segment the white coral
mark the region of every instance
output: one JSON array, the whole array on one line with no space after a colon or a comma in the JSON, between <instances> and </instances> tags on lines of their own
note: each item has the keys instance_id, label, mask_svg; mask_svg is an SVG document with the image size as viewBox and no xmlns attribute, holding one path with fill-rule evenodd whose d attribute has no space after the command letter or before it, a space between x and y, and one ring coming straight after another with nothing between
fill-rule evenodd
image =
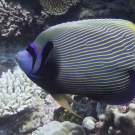
<instances>
[{"instance_id":1,"label":"white coral","mask_svg":"<svg viewBox=\"0 0 135 135\"><path fill-rule=\"evenodd\" d=\"M19 69L15 70L13 73L13 75L9 69L8 72L5 73L3 72L0 79L0 117L7 115L11 115L21 111L30 106L33 100L35 100L34 95L38 94L43 91L42 89L35 84Z\"/></svg>"},{"instance_id":2,"label":"white coral","mask_svg":"<svg viewBox=\"0 0 135 135\"><path fill-rule=\"evenodd\" d=\"M39 127L37 130L32 132L32 135L85 135L85 133L82 127L83 126L80 126L74 123L72 123L69 121L65 121L61 123L57 121L52 121L52 122L48 124L43 126L44 127Z\"/></svg>"}]
</instances>

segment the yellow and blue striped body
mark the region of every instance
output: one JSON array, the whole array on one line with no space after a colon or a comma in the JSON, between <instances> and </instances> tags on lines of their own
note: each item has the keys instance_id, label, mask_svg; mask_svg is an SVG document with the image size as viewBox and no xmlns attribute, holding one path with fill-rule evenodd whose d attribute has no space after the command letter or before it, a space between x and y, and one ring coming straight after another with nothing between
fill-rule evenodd
<instances>
[{"instance_id":1,"label":"yellow and blue striped body","mask_svg":"<svg viewBox=\"0 0 135 135\"><path fill-rule=\"evenodd\" d=\"M42 79L42 83L36 83L51 93L64 94L75 94L87 96L95 100L104 102L108 104L124 104L132 100L135 96L135 77L134 73L135 67L135 26L130 22L125 20L117 19L93 19L91 20L86 20L61 24L52 27L40 34L37 38L33 43L39 50L46 42L51 41L54 46L52 54L52 57L50 61L56 65L58 65L46 70L49 71L50 70L50 74L45 74L44 79ZM53 68L56 73L52 72ZM52 78L49 79L51 73ZM31 79L36 82L32 77Z\"/></svg>"}]
</instances>

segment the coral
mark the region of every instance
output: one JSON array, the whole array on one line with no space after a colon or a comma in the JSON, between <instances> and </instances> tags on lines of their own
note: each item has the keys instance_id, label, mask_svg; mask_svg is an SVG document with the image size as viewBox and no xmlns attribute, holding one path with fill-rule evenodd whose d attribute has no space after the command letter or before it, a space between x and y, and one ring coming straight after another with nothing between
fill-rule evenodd
<instances>
[{"instance_id":1,"label":"coral","mask_svg":"<svg viewBox=\"0 0 135 135\"><path fill-rule=\"evenodd\" d=\"M61 123L57 121L52 121L52 122L48 124L43 126L44 127L39 127L36 131L32 132L32 135L55 135L53 134L58 135L85 135L83 128L80 126L75 124L68 121L63 122Z\"/></svg>"},{"instance_id":2,"label":"coral","mask_svg":"<svg viewBox=\"0 0 135 135\"><path fill-rule=\"evenodd\" d=\"M133 103L131 103L127 106L107 106L105 115L101 115L99 119L99 131L101 135L134 135L135 131L135 104Z\"/></svg>"},{"instance_id":3,"label":"coral","mask_svg":"<svg viewBox=\"0 0 135 135\"><path fill-rule=\"evenodd\" d=\"M33 10L29 8L24 8L18 3L14 3L12 2L8 3L4 0L1 0L0 3L0 27L1 35L7 37L13 35L13 36L17 36L21 35L21 30L24 30L27 25L30 26L32 22L34 14Z\"/></svg>"},{"instance_id":4,"label":"coral","mask_svg":"<svg viewBox=\"0 0 135 135\"><path fill-rule=\"evenodd\" d=\"M35 15L34 19L35 17L36 26L37 24L36 29L37 29L36 32L40 33L42 31L47 29L47 27L48 29L50 25L56 21L52 19L54 18L52 17L45 12L46 11L41 10L41 15Z\"/></svg>"},{"instance_id":5,"label":"coral","mask_svg":"<svg viewBox=\"0 0 135 135\"><path fill-rule=\"evenodd\" d=\"M95 1L91 0L83 0L83 3L82 4L84 8L86 11L85 13L83 9L82 12L84 12L80 14L79 19L92 18L105 18L103 17L108 18L106 17L111 18L120 18L129 19L129 15L130 17L132 16L132 12L130 8L130 4L129 1L121 0L93 0ZM90 15L88 15L88 12L90 12Z\"/></svg>"},{"instance_id":6,"label":"coral","mask_svg":"<svg viewBox=\"0 0 135 135\"><path fill-rule=\"evenodd\" d=\"M56 21L50 19L51 17L41 9L43 8L38 6L38 5L39 4L34 4L37 5L36 9L34 8L35 9L34 11L32 6L31 8L31 3L34 3L32 4L36 3L32 1L17 0L8 0L6 3L6 0L1 0L0 3L0 32L2 37L17 37L19 36L32 37L32 38L36 36L42 31L47 29L52 22L54 23ZM37 7L40 9L38 9L40 13L36 14L35 12L37 12ZM41 6L40 3L39 5Z\"/></svg>"},{"instance_id":7,"label":"coral","mask_svg":"<svg viewBox=\"0 0 135 135\"><path fill-rule=\"evenodd\" d=\"M73 6L70 11L66 14L65 14L69 8L77 2L79 2L83 0L40 0L40 3L38 0L34 0L34 3L32 0L26 1L28 0L1 0L0 3L0 27L1 35L5 37L25 35L33 38L34 37L38 35L41 31L45 30L50 26L58 24L63 22L91 18L119 18L130 19L133 14L133 13L130 8L130 5L128 1L120 0L112 0L114 1L108 0L84 0L80 6ZM53 15L62 15L60 14L64 14L66 15L58 16L50 16ZM44 12L42 7L43 6L45 10ZM46 14L48 13L52 15L50 15ZM42 6L40 5L41 2ZM18 3L20 2L21 4Z\"/></svg>"},{"instance_id":8,"label":"coral","mask_svg":"<svg viewBox=\"0 0 135 135\"><path fill-rule=\"evenodd\" d=\"M14 132L17 133L26 133L30 132L34 129L42 125L40 124L42 123L36 121L40 121L41 114L40 116L39 112L35 112L27 113L29 112L26 113L19 118L15 121Z\"/></svg>"},{"instance_id":9,"label":"coral","mask_svg":"<svg viewBox=\"0 0 135 135\"><path fill-rule=\"evenodd\" d=\"M83 120L82 125L83 129L84 128L86 135L94 134L94 135L98 134L98 124L97 120L92 117L87 117Z\"/></svg>"},{"instance_id":10,"label":"coral","mask_svg":"<svg viewBox=\"0 0 135 135\"><path fill-rule=\"evenodd\" d=\"M0 133L4 133L2 135L20 135L31 135L32 131L33 131L39 127L40 127L49 123L53 120L54 120L54 111L60 107L60 105L50 96L52 95L47 95L45 99L42 99L38 96L33 96L37 99L31 103L31 107L24 110L20 112L15 115L9 115L8 117L4 117L0 118Z\"/></svg>"},{"instance_id":11,"label":"coral","mask_svg":"<svg viewBox=\"0 0 135 135\"><path fill-rule=\"evenodd\" d=\"M34 95L37 95L43 92L43 90L31 81L21 70L17 69L13 72L13 75L9 69L8 72L4 73L3 71L1 78L0 79L0 116L3 117L3 116L15 114L21 111L30 106L31 106L32 102L35 100Z\"/></svg>"},{"instance_id":12,"label":"coral","mask_svg":"<svg viewBox=\"0 0 135 135\"><path fill-rule=\"evenodd\" d=\"M54 0L39 0L44 9L48 14L53 15L61 15L66 13L71 6L77 2L80 2L80 0L56 0L58 1Z\"/></svg>"},{"instance_id":13,"label":"coral","mask_svg":"<svg viewBox=\"0 0 135 135\"><path fill-rule=\"evenodd\" d=\"M92 18L96 17L95 16L95 13L90 9L82 8L79 14L79 20L87 19Z\"/></svg>"}]
</instances>

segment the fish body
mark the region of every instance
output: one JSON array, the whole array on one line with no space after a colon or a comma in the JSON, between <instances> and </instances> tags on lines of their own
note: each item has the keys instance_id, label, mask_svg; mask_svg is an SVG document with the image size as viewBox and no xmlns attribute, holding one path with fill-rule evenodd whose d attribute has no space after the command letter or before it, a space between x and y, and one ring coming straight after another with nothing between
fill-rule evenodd
<instances>
[{"instance_id":1,"label":"fish body","mask_svg":"<svg viewBox=\"0 0 135 135\"><path fill-rule=\"evenodd\" d=\"M135 68L135 25L128 21L120 19L89 19L91 20L86 20L70 22L65 23L54 26L41 33L35 40L27 49L22 52L19 52L16 57L18 63L22 69L27 75L31 80L47 91L52 94L73 94L85 96L89 97L94 100L102 102L107 104L111 104L116 105L125 104L131 101L135 96L135 76L134 72ZM24 55L25 53L29 53L30 56ZM20 56L24 57L24 61L22 60ZM29 62L29 66L24 66L27 65ZM28 56L28 62L26 60Z\"/></svg>"}]
</instances>

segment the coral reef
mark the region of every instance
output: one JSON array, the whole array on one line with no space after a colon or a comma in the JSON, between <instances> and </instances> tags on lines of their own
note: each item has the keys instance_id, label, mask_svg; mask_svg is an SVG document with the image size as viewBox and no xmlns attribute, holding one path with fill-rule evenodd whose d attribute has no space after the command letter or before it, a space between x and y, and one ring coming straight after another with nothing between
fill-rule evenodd
<instances>
[{"instance_id":1,"label":"coral reef","mask_svg":"<svg viewBox=\"0 0 135 135\"><path fill-rule=\"evenodd\" d=\"M82 125L83 129L84 128L86 135L92 135L90 134L99 135L134 135L135 131L135 100L133 100L129 105L119 106L108 105L106 108L106 110L105 114L101 114L99 117L99 122L95 119L92 117L87 117L83 120Z\"/></svg>"},{"instance_id":2,"label":"coral reef","mask_svg":"<svg viewBox=\"0 0 135 135\"><path fill-rule=\"evenodd\" d=\"M50 0L40 0L40 2L37 0L33 1L29 0L29 2L25 0L8 0L6 3L6 0L1 0L0 3L0 24L1 36L7 37L14 36L20 36L20 35L24 36L26 35L30 37L34 37L40 33L41 31L46 30L49 26L53 25L67 21L79 20L93 18L121 18L130 20L134 20L133 17L133 12L130 7L130 3L129 1L119 0L120 1L115 0L111 1L105 0L94 0L96 1L88 0L84 0L80 6L73 6L66 15L65 13L67 12L68 8L75 4L77 2L79 2L83 0L63 0L65 1L60 0L54 1L55 0L48 1ZM55 15L65 14L61 16L51 16L46 13L52 14ZM45 10L44 12L43 9L40 3L42 4ZM20 2L21 4L18 3Z\"/></svg>"},{"instance_id":3,"label":"coral reef","mask_svg":"<svg viewBox=\"0 0 135 135\"><path fill-rule=\"evenodd\" d=\"M60 107L60 105L50 96L52 95L47 95L45 99L42 99L38 96L35 101L33 101L31 108L32 108L32 112L27 112L16 120L14 124L15 125L13 129L15 133L29 133L34 130L38 128L40 126L46 125L47 124L51 122L54 118L53 119L54 115L54 111Z\"/></svg>"},{"instance_id":4,"label":"coral reef","mask_svg":"<svg viewBox=\"0 0 135 135\"><path fill-rule=\"evenodd\" d=\"M54 0L39 0L44 9L48 14L53 15L61 15L66 13L71 6L77 2L80 2L80 0L56 0L58 1Z\"/></svg>"},{"instance_id":5,"label":"coral reef","mask_svg":"<svg viewBox=\"0 0 135 135\"><path fill-rule=\"evenodd\" d=\"M6 3L6 0L1 0L0 3L0 33L2 37L20 37L18 36L32 37L32 38L34 37L42 31L48 28L51 23L54 22L53 17L51 17L46 13L42 9L40 6L37 12L37 9L38 8L33 7L31 3L32 2L33 4L33 1L29 2L28 1L14 0L15 1L9 0ZM36 13L38 12L41 12L37 14ZM22 3L24 4L19 4Z\"/></svg>"},{"instance_id":6,"label":"coral reef","mask_svg":"<svg viewBox=\"0 0 135 135\"><path fill-rule=\"evenodd\" d=\"M83 3L82 3L85 8L91 13L91 17L94 18L92 17L96 18L94 17L99 18L105 18L103 17L108 18L108 17L110 18L114 18L112 17L116 18L120 17L121 18L129 18L130 15L131 17L132 12L130 8L130 4L129 1L119 0L120 1L116 0L110 0L112 1L104 0L105 1L101 0L84 0ZM81 14L80 16L80 19L84 18L82 19L86 18L86 16L85 14L83 18ZM89 13L87 17L88 19L89 15Z\"/></svg>"},{"instance_id":7,"label":"coral reef","mask_svg":"<svg viewBox=\"0 0 135 135\"><path fill-rule=\"evenodd\" d=\"M35 100L34 95L37 95L43 92L44 91L30 80L29 79L21 70L17 69L16 71L15 69L13 75L9 69L8 72L4 73L4 71L0 79L0 115L1 117L9 115L12 115L17 113L21 111L30 106L31 106L32 102Z\"/></svg>"},{"instance_id":8,"label":"coral reef","mask_svg":"<svg viewBox=\"0 0 135 135\"><path fill-rule=\"evenodd\" d=\"M63 122L61 123L57 121L52 121L52 122L48 124L43 126L44 127L39 127L36 131L32 132L32 135L55 135L53 134L58 135L85 135L82 127L73 123L72 123L68 121Z\"/></svg>"},{"instance_id":9,"label":"coral reef","mask_svg":"<svg viewBox=\"0 0 135 135\"><path fill-rule=\"evenodd\" d=\"M127 106L107 106L105 115L101 115L99 119L99 131L101 135L134 135L135 131L135 104L133 103L131 103Z\"/></svg>"},{"instance_id":10,"label":"coral reef","mask_svg":"<svg viewBox=\"0 0 135 135\"><path fill-rule=\"evenodd\" d=\"M0 3L0 27L1 35L4 36L8 37L9 36L14 35L12 36L17 36L21 34L21 30L24 30L27 25L30 26L32 22L34 14L33 10L29 8L26 9L26 7L24 8L17 2L18 3L12 2L8 3L4 1L6 0L1 0Z\"/></svg>"},{"instance_id":11,"label":"coral reef","mask_svg":"<svg viewBox=\"0 0 135 135\"><path fill-rule=\"evenodd\" d=\"M11 115L7 117L1 118L0 119L0 132L4 135L8 134L9 135L26 135L31 135L32 131L36 130L38 127L42 127L42 126L47 124L51 122L53 120L55 120L54 115L55 110L56 110L61 106L50 96L52 95L47 95L45 99L42 99L38 96L34 96L36 100L35 100L31 103L31 107L28 108L20 112L19 112L11 117ZM59 112L60 114L60 111Z\"/></svg>"},{"instance_id":12,"label":"coral reef","mask_svg":"<svg viewBox=\"0 0 135 135\"><path fill-rule=\"evenodd\" d=\"M62 16L58 16L56 21L55 22L56 25L56 22L60 23L62 22L73 21L85 19L98 18L118 18L130 20L130 21L135 22L134 20L135 20L133 15L134 15L133 11L131 9L130 3L129 1L121 0L88 0L83 0L83 2L78 6L76 6L70 9L68 13Z\"/></svg>"}]
</instances>

